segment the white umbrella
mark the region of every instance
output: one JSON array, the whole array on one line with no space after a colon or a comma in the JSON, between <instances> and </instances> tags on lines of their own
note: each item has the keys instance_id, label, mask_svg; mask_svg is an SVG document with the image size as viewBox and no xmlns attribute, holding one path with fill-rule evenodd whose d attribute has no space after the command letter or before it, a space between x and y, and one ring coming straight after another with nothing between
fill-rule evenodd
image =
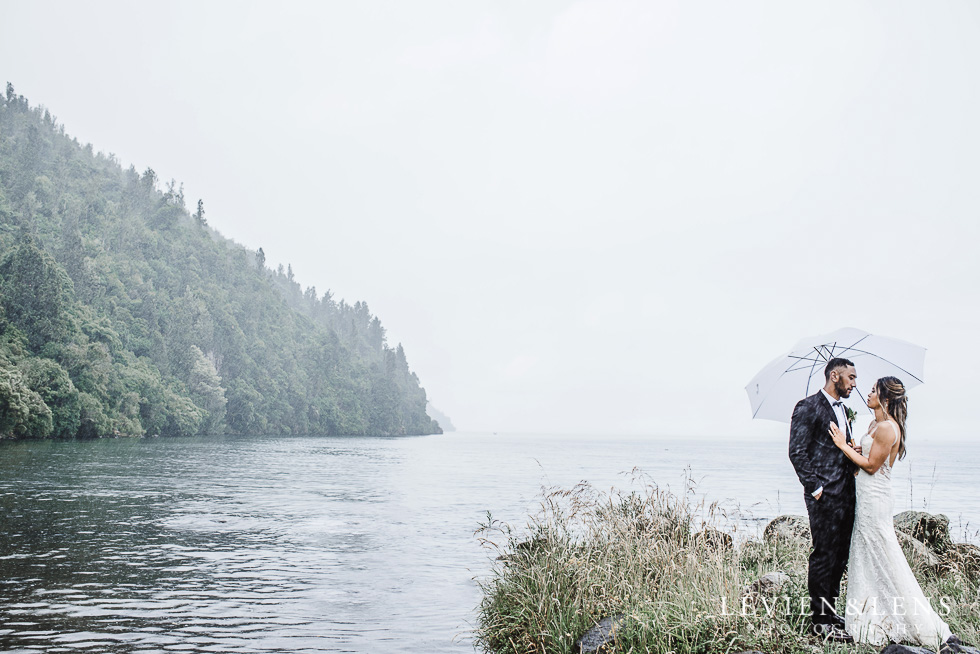
<instances>
[{"instance_id":1,"label":"white umbrella","mask_svg":"<svg viewBox=\"0 0 980 654\"><path fill-rule=\"evenodd\" d=\"M855 328L844 328L826 335L803 339L789 352L777 358L760 371L746 387L754 418L758 418L789 422L794 408L798 401L814 393L825 385L824 368L831 358L839 357L851 360L855 365L859 383L845 403L857 412L868 411L865 402L866 393L877 379L886 376L898 377L907 389L922 383L925 348L897 339L871 334Z\"/></svg>"}]
</instances>

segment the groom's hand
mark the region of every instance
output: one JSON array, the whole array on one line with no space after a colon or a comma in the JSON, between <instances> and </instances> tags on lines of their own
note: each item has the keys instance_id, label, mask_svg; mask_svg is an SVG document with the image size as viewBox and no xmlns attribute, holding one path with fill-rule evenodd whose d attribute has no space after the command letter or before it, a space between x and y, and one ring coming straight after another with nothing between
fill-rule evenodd
<instances>
[{"instance_id":1,"label":"groom's hand","mask_svg":"<svg viewBox=\"0 0 980 654\"><path fill-rule=\"evenodd\" d=\"M820 500L822 496L823 492L823 490L820 490L819 492L814 495L815 500Z\"/></svg>"}]
</instances>

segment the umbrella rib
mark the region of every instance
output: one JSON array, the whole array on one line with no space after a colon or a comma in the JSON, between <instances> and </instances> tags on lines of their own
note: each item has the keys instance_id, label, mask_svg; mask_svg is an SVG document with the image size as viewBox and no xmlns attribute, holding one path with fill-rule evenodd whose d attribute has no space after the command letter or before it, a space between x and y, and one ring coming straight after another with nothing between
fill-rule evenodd
<instances>
[{"instance_id":1,"label":"umbrella rib","mask_svg":"<svg viewBox=\"0 0 980 654\"><path fill-rule=\"evenodd\" d=\"M832 345L822 344L818 346L814 346L814 349L823 357L822 361L827 362L836 356L834 350L837 345L836 340ZM822 354L820 351L821 348L827 351L827 354Z\"/></svg>"},{"instance_id":2,"label":"umbrella rib","mask_svg":"<svg viewBox=\"0 0 980 654\"><path fill-rule=\"evenodd\" d=\"M873 414L875 412L870 409L864 396L856 385L854 389L858 391L858 395L864 405L868 410L870 412Z\"/></svg>"},{"instance_id":3,"label":"umbrella rib","mask_svg":"<svg viewBox=\"0 0 980 654\"><path fill-rule=\"evenodd\" d=\"M872 335L868 334L867 334L859 338L856 342L844 349L845 353L846 351L854 348Z\"/></svg>"},{"instance_id":4,"label":"umbrella rib","mask_svg":"<svg viewBox=\"0 0 980 654\"><path fill-rule=\"evenodd\" d=\"M852 344L848 346L843 346L843 349L839 352L834 355L836 356L841 355L854 348L863 341L870 337L870 334L865 334ZM839 342L835 341L833 347L836 348Z\"/></svg>"},{"instance_id":5,"label":"umbrella rib","mask_svg":"<svg viewBox=\"0 0 980 654\"><path fill-rule=\"evenodd\" d=\"M812 358L808 356L798 355L794 355L790 354L786 356L791 359L802 361L823 361L826 360L819 357Z\"/></svg>"},{"instance_id":6,"label":"umbrella rib","mask_svg":"<svg viewBox=\"0 0 980 654\"><path fill-rule=\"evenodd\" d=\"M816 367L818 360L813 358L812 362L813 362L810 368L810 373L808 376L805 394L805 397L809 396L809 392L810 384L812 380L813 376L813 372ZM818 353L819 356L819 350Z\"/></svg>"},{"instance_id":7,"label":"umbrella rib","mask_svg":"<svg viewBox=\"0 0 980 654\"><path fill-rule=\"evenodd\" d=\"M753 418L757 417L765 405L773 396L771 389L776 387L781 379L790 373L795 373L809 370L806 386L805 396L809 396L813 378L819 364L824 363L833 358L842 357L851 352L872 357L900 371L917 382L923 383L922 379L917 375L885 357L870 351L858 348L858 346L874 335L866 333L849 345L843 345L838 341L811 346L812 352L805 354L790 354L785 355L791 362L789 366L779 374L778 378L770 385L770 392L767 392L753 414ZM867 403L862 394L858 391L859 396L867 409Z\"/></svg>"},{"instance_id":8,"label":"umbrella rib","mask_svg":"<svg viewBox=\"0 0 980 654\"><path fill-rule=\"evenodd\" d=\"M924 381L913 373L907 370L903 367L881 356L869 351L853 349L853 351L873 357L895 367L919 382L924 384Z\"/></svg>"},{"instance_id":9,"label":"umbrella rib","mask_svg":"<svg viewBox=\"0 0 980 654\"><path fill-rule=\"evenodd\" d=\"M801 370L811 369L812 371L813 364L818 364L823 362L815 359L806 359L800 361L801 365L794 364L787 368L785 372L793 372Z\"/></svg>"},{"instance_id":10,"label":"umbrella rib","mask_svg":"<svg viewBox=\"0 0 980 654\"><path fill-rule=\"evenodd\" d=\"M757 415L766 402L771 397L771 393L767 392L763 399L753 413L753 419L757 418ZM788 373L792 371L788 369L779 375L779 377L771 384L770 388L775 387L780 379Z\"/></svg>"},{"instance_id":11,"label":"umbrella rib","mask_svg":"<svg viewBox=\"0 0 980 654\"><path fill-rule=\"evenodd\" d=\"M863 338L848 346L843 346L838 355L842 357L848 353L848 352L853 351L859 352L861 350L855 350L856 346L862 342L865 339Z\"/></svg>"}]
</instances>

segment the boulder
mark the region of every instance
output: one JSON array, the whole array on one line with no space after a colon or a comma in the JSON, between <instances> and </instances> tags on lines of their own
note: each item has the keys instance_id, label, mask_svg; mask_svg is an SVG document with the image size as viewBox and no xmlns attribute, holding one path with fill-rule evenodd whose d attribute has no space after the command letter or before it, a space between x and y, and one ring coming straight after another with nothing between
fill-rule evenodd
<instances>
[{"instance_id":1,"label":"boulder","mask_svg":"<svg viewBox=\"0 0 980 654\"><path fill-rule=\"evenodd\" d=\"M513 546L513 552L503 554L497 557L497 561L511 562L529 558L536 555L547 546L548 542L545 538L538 537L525 541L520 542Z\"/></svg>"},{"instance_id":2,"label":"boulder","mask_svg":"<svg viewBox=\"0 0 980 654\"><path fill-rule=\"evenodd\" d=\"M931 649L892 643L882 649L880 654L935 654L935 652Z\"/></svg>"},{"instance_id":3,"label":"boulder","mask_svg":"<svg viewBox=\"0 0 980 654\"><path fill-rule=\"evenodd\" d=\"M941 566L940 558L923 543L903 531L896 530L896 535L900 545L913 566L920 565L937 571Z\"/></svg>"},{"instance_id":4,"label":"boulder","mask_svg":"<svg viewBox=\"0 0 980 654\"><path fill-rule=\"evenodd\" d=\"M979 650L963 642L953 634L940 648L940 654L980 654ZM880 654L935 654L934 650L928 648L924 648L893 643L882 649Z\"/></svg>"},{"instance_id":5,"label":"boulder","mask_svg":"<svg viewBox=\"0 0 980 654\"><path fill-rule=\"evenodd\" d=\"M915 511L905 511L894 516L895 527L928 546L939 554L943 554L953 546L949 533L949 520L947 516L941 514L937 515Z\"/></svg>"},{"instance_id":6,"label":"boulder","mask_svg":"<svg viewBox=\"0 0 980 654\"><path fill-rule=\"evenodd\" d=\"M945 563L950 567L958 568L971 578L976 579L980 578L980 547L972 544L956 543L947 551L944 557Z\"/></svg>"},{"instance_id":7,"label":"boulder","mask_svg":"<svg viewBox=\"0 0 980 654\"><path fill-rule=\"evenodd\" d=\"M623 615L615 615L603 618L577 640L573 651L580 654L595 654L610 651L615 641L615 635L625 619Z\"/></svg>"},{"instance_id":8,"label":"boulder","mask_svg":"<svg viewBox=\"0 0 980 654\"><path fill-rule=\"evenodd\" d=\"M962 641L954 634L940 647L940 654L980 654L980 650Z\"/></svg>"},{"instance_id":9,"label":"boulder","mask_svg":"<svg viewBox=\"0 0 980 654\"><path fill-rule=\"evenodd\" d=\"M764 595L769 597L778 595L788 590L791 583L790 576L782 572L775 571L767 573L751 584L745 587L740 595L743 597Z\"/></svg>"},{"instance_id":10,"label":"boulder","mask_svg":"<svg viewBox=\"0 0 980 654\"><path fill-rule=\"evenodd\" d=\"M784 540L792 542L804 542L809 543L811 539L811 535L809 525L809 519L805 516L793 515L784 515L776 518L767 525L764 531L763 537L768 542L780 540Z\"/></svg>"},{"instance_id":11,"label":"boulder","mask_svg":"<svg viewBox=\"0 0 980 654\"><path fill-rule=\"evenodd\" d=\"M733 537L729 534L706 526L703 530L694 536L694 542L696 546L703 548L721 551L729 551L733 549L734 545Z\"/></svg>"}]
</instances>

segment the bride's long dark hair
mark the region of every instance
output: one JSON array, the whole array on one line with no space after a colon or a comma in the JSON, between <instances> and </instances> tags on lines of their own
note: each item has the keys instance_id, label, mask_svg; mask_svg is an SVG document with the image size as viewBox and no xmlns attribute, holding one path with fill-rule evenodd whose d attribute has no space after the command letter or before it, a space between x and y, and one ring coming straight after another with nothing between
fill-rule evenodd
<instances>
[{"instance_id":1,"label":"bride's long dark hair","mask_svg":"<svg viewBox=\"0 0 980 654\"><path fill-rule=\"evenodd\" d=\"M886 414L897 422L900 429L899 460L903 459L907 453L905 444L906 438L907 398L904 384L897 377L889 376L879 379L876 383L876 389L879 401Z\"/></svg>"}]
</instances>

